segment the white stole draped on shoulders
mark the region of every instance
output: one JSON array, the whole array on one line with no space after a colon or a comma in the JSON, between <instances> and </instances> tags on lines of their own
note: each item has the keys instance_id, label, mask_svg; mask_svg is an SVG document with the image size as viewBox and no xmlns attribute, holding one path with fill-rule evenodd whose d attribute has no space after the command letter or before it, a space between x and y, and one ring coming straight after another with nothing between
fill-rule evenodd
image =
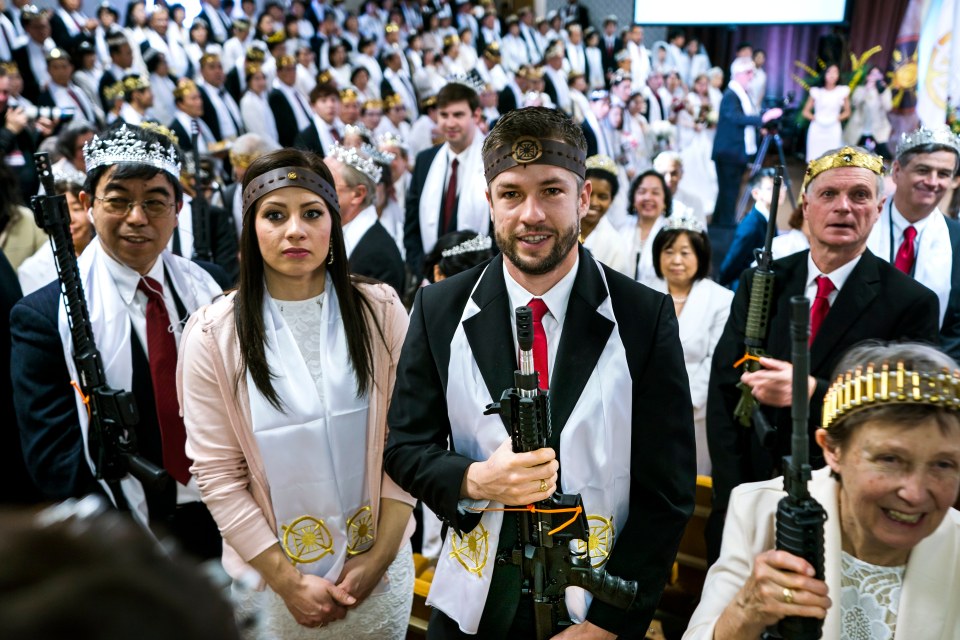
<instances>
[{"instance_id":1,"label":"white stole draped on shoulders","mask_svg":"<svg viewBox=\"0 0 960 640\"><path fill-rule=\"evenodd\" d=\"M459 171L460 180L457 210L457 230L473 230L481 234L487 234L489 230L490 218L489 206L485 196L487 186L484 177L481 153L484 136L476 130L472 143L464 153ZM425 254L433 249L438 238L440 217L450 163L450 147L445 143L438 152L429 170L422 189L419 211L421 237Z\"/></svg>"},{"instance_id":2,"label":"white stole draped on shoulders","mask_svg":"<svg viewBox=\"0 0 960 640\"><path fill-rule=\"evenodd\" d=\"M133 378L131 340L138 339L133 333L129 312L105 263L106 256L98 238L94 238L78 259L78 266L95 339L100 352L108 384L116 389L131 390ZM164 251L160 257L164 264L165 276L173 287L190 315L223 294L221 288L205 270L188 260ZM144 490L141 483L128 474L121 482L121 488L134 514L142 524L147 525L148 517ZM70 380L78 380L78 374L74 360L73 343L63 299L61 294L58 325ZM82 433L86 460L94 474L96 469L89 450L89 420L86 407L79 395L75 394L79 424ZM105 482L101 481L108 494L112 495ZM175 394L176 390L171 388L170 393Z\"/></svg>"},{"instance_id":3,"label":"white stole draped on shoulders","mask_svg":"<svg viewBox=\"0 0 960 640\"><path fill-rule=\"evenodd\" d=\"M594 566L603 566L628 515L632 424L632 383L619 330L614 327L582 393L561 433L559 457L562 470L562 491L582 495L592 535L603 542L589 552ZM456 621L463 632L473 634L477 632L491 582L503 519L503 512L486 511L477 527L462 538L450 530L444 541L427 603L439 609ZM509 437L499 416L484 416L484 408L492 401L463 328L463 323L481 310L470 297L451 343L446 397L454 446L459 453L476 460L485 460ZM577 586L566 589L566 604L573 621L584 621L592 597ZM611 301L608 295L596 311L616 324ZM586 552L586 544L574 542L575 551ZM576 332L578 328L566 325L564 331ZM502 508L500 503L490 503L487 508Z\"/></svg>"},{"instance_id":4,"label":"white stole draped on shoulders","mask_svg":"<svg viewBox=\"0 0 960 640\"><path fill-rule=\"evenodd\" d=\"M328 277L324 303L318 311L317 326L323 348L321 398L292 332L272 298L264 296L263 313L266 335L265 354L273 379L273 386L284 406L278 410L260 392L247 371L253 434L263 458L281 546L300 571L336 581L348 557L369 550L374 541L369 489L366 479L368 394L357 398L355 372L350 363L348 346L335 290Z\"/></svg>"}]
</instances>

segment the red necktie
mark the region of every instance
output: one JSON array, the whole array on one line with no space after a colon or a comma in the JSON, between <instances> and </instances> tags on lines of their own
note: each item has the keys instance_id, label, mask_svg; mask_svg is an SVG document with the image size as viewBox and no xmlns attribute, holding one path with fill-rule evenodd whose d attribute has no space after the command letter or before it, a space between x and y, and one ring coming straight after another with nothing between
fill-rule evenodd
<instances>
[{"instance_id":1,"label":"red necktie","mask_svg":"<svg viewBox=\"0 0 960 640\"><path fill-rule=\"evenodd\" d=\"M457 194L457 179L458 159L454 158L451 164L450 176L443 206L443 228L439 236L451 231L450 227L456 206Z\"/></svg>"},{"instance_id":2,"label":"red necktie","mask_svg":"<svg viewBox=\"0 0 960 640\"><path fill-rule=\"evenodd\" d=\"M334 141L338 143L342 142L342 139L339 133L335 127L331 126L329 130L330 134L334 140Z\"/></svg>"},{"instance_id":3,"label":"red necktie","mask_svg":"<svg viewBox=\"0 0 960 640\"><path fill-rule=\"evenodd\" d=\"M894 264L895 268L907 274L911 274L914 265L915 259L914 241L918 231L912 226L908 226L904 231L904 238L896 254Z\"/></svg>"},{"instance_id":4,"label":"red necktie","mask_svg":"<svg viewBox=\"0 0 960 640\"><path fill-rule=\"evenodd\" d=\"M179 414L179 406L176 394L177 347L163 295L163 286L153 278L143 277L138 284L138 289L148 297L146 315L148 356L158 422L161 434L164 468L181 484L186 485L190 478L189 467L191 463L185 452L185 430L183 421Z\"/></svg>"},{"instance_id":5,"label":"red necktie","mask_svg":"<svg viewBox=\"0 0 960 640\"><path fill-rule=\"evenodd\" d=\"M67 87L66 90L68 94L73 101L77 105L79 113L83 115L86 119L90 120L90 114L86 110L78 95L69 87Z\"/></svg>"},{"instance_id":6,"label":"red necktie","mask_svg":"<svg viewBox=\"0 0 960 640\"><path fill-rule=\"evenodd\" d=\"M548 360L547 340L542 321L544 315L548 312L548 308L543 300L539 298L534 298L526 305L532 310L534 335L533 347L534 365L539 374L539 385L541 389L549 389Z\"/></svg>"},{"instance_id":7,"label":"red necktie","mask_svg":"<svg viewBox=\"0 0 960 640\"><path fill-rule=\"evenodd\" d=\"M828 277L819 275L816 279L817 287L817 291L815 299L811 308L810 333L809 344L812 345L822 323L830 308L829 296L835 289L834 285Z\"/></svg>"}]
</instances>

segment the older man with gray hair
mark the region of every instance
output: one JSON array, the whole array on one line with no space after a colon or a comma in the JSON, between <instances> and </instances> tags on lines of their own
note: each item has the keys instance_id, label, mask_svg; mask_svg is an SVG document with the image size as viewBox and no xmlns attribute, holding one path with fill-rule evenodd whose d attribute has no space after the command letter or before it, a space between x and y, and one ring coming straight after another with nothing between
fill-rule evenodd
<instances>
[{"instance_id":1,"label":"older man with gray hair","mask_svg":"<svg viewBox=\"0 0 960 640\"><path fill-rule=\"evenodd\" d=\"M381 180L384 169L373 159L373 148L358 149L348 148L336 144L324 160L333 175L340 207L346 253L352 273L370 277L389 284L401 295L404 291L405 275L404 263L396 243L390 234L379 221L375 205L377 186Z\"/></svg>"}]
</instances>

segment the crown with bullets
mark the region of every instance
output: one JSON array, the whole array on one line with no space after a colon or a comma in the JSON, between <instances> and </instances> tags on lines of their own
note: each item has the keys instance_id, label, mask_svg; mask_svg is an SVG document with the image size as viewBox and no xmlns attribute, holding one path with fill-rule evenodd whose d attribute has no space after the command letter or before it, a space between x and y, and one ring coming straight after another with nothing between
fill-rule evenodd
<instances>
[{"instance_id":1,"label":"crown with bullets","mask_svg":"<svg viewBox=\"0 0 960 640\"><path fill-rule=\"evenodd\" d=\"M490 250L492 246L492 239L486 235L478 235L441 252L441 257L446 258L473 252L486 251Z\"/></svg>"},{"instance_id":2,"label":"crown with bullets","mask_svg":"<svg viewBox=\"0 0 960 640\"><path fill-rule=\"evenodd\" d=\"M360 149L344 147L338 143L332 147L330 154L337 160L359 171L372 180L374 184L379 184L382 174L382 170L371 157L362 152Z\"/></svg>"},{"instance_id":3,"label":"crown with bullets","mask_svg":"<svg viewBox=\"0 0 960 640\"><path fill-rule=\"evenodd\" d=\"M453 83L465 86L471 89L479 95L481 93L485 90L486 83L476 74L453 74L446 78L448 83Z\"/></svg>"},{"instance_id":4,"label":"crown with bullets","mask_svg":"<svg viewBox=\"0 0 960 640\"><path fill-rule=\"evenodd\" d=\"M946 126L931 128L921 127L915 131L902 133L897 150L897 158L914 149L930 145L945 147L960 155L960 136L956 135Z\"/></svg>"},{"instance_id":5,"label":"crown with bullets","mask_svg":"<svg viewBox=\"0 0 960 640\"><path fill-rule=\"evenodd\" d=\"M819 174L831 169L849 167L855 167L867 169L878 175L883 175L883 158L871 153L866 153L849 146L845 146L836 152L813 160L808 164L802 185L801 194L805 193L808 186Z\"/></svg>"},{"instance_id":6,"label":"crown with bullets","mask_svg":"<svg viewBox=\"0 0 960 640\"><path fill-rule=\"evenodd\" d=\"M822 426L826 429L850 414L866 408L892 404L916 404L933 405L960 411L960 371L923 372L907 370L901 360L892 369L890 363L885 362L878 368L872 363L864 370L861 366L838 376L825 395L822 414Z\"/></svg>"},{"instance_id":7,"label":"crown with bullets","mask_svg":"<svg viewBox=\"0 0 960 640\"><path fill-rule=\"evenodd\" d=\"M118 128L94 137L91 141L85 144L83 150L85 165L88 172L100 167L124 163L145 164L166 172L179 180L181 166L175 144L145 140L135 128L129 128L124 124Z\"/></svg>"},{"instance_id":8,"label":"crown with bullets","mask_svg":"<svg viewBox=\"0 0 960 640\"><path fill-rule=\"evenodd\" d=\"M671 216L666 219L663 229L666 230L683 231L687 231L701 234L706 233L706 229L701 221L693 217L682 215Z\"/></svg>"},{"instance_id":9,"label":"crown with bullets","mask_svg":"<svg viewBox=\"0 0 960 640\"><path fill-rule=\"evenodd\" d=\"M618 175L618 167L614 160L605 154L598 154L589 157L586 161L586 170L601 170L616 176Z\"/></svg>"},{"instance_id":10,"label":"crown with bullets","mask_svg":"<svg viewBox=\"0 0 960 640\"><path fill-rule=\"evenodd\" d=\"M365 143L361 146L360 151L365 154L377 163L388 165L395 159L396 155L390 152L382 151L378 148L370 144Z\"/></svg>"}]
</instances>

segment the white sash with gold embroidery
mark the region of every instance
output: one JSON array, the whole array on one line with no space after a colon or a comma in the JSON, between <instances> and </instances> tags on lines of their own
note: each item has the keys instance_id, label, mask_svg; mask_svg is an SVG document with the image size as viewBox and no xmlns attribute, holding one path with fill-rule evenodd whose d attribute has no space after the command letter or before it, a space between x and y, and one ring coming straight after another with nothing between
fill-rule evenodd
<instances>
[{"instance_id":1,"label":"white sash with gold embroidery","mask_svg":"<svg viewBox=\"0 0 960 640\"><path fill-rule=\"evenodd\" d=\"M594 566L601 566L612 549L620 528L628 515L629 503L632 383L618 329L614 327L597 363L562 432L560 441L561 481L563 492L582 494L590 526L590 540L573 544L580 552L589 547ZM503 517L501 512L485 512L479 525L461 538L450 530L443 545L427 602L455 620L464 633L477 634L492 575ZM508 437L499 416L483 416L484 407L492 401L463 329L463 322L480 311L471 294L451 343L446 397L454 445L459 453L477 460L487 459ZM591 597L580 588L571 587L566 590L566 606L574 622L584 621ZM597 309L600 314L616 323L609 295ZM503 507L498 503L490 503L489 508ZM576 327L564 326L564 330L576 331Z\"/></svg>"},{"instance_id":2,"label":"white sash with gold embroidery","mask_svg":"<svg viewBox=\"0 0 960 640\"><path fill-rule=\"evenodd\" d=\"M354 368L350 366L348 347L335 291L329 279L326 284L326 299L319 312L318 325L323 352L323 400L319 394L295 339L273 300L268 295L264 297L263 314L266 332L266 358L273 376L273 385L283 403L283 410L277 410L257 389L248 372L247 381L250 398L252 429L261 453L269 483L279 542L289 558L301 571L336 581L348 556L368 550L374 542L369 488L366 479L368 395L357 399Z\"/></svg>"}]
</instances>

